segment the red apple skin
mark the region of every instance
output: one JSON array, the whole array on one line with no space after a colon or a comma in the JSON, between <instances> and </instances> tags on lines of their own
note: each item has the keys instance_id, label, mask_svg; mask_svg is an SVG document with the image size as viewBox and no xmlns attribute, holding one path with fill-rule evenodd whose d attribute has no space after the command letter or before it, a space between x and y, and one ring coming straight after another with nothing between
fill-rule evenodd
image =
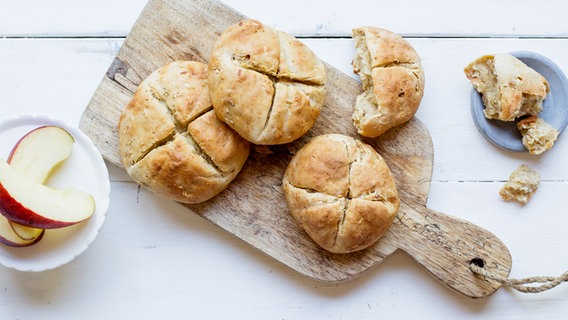
<instances>
[{"instance_id":1,"label":"red apple skin","mask_svg":"<svg viewBox=\"0 0 568 320\"><path fill-rule=\"evenodd\" d=\"M39 242L43 237L45 233L45 230L42 230L42 231L37 237L30 241L24 240L20 238L22 242L14 242L9 240L5 238L0 235L0 243L12 247L25 247L33 245Z\"/></svg>"},{"instance_id":2,"label":"red apple skin","mask_svg":"<svg viewBox=\"0 0 568 320\"><path fill-rule=\"evenodd\" d=\"M16 243L8 240L0 236L0 243L12 247L16 247L18 248L31 246L37 243L42 239L45 232L45 229L39 236L32 241L28 242Z\"/></svg>"},{"instance_id":3,"label":"red apple skin","mask_svg":"<svg viewBox=\"0 0 568 320\"><path fill-rule=\"evenodd\" d=\"M0 213L6 217L7 219L25 226L42 229L54 229L69 226L77 223L81 221L78 221L69 222L53 220L37 214L25 207L11 196L1 183L0 185Z\"/></svg>"}]
</instances>

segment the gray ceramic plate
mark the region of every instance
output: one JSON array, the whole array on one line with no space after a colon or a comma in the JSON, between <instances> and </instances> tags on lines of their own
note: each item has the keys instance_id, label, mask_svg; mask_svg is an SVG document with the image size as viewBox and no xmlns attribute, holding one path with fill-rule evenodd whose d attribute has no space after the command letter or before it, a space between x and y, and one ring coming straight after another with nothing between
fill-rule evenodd
<instances>
[{"instance_id":1,"label":"gray ceramic plate","mask_svg":"<svg viewBox=\"0 0 568 320\"><path fill-rule=\"evenodd\" d=\"M538 72L546 78L550 86L550 91L543 103L543 111L538 116L562 133L568 123L568 80L560 68L553 62L549 59L536 53L530 52L521 51L510 53ZM486 119L483 113L484 107L480 94L473 88L471 94L471 110L473 119L477 127L484 137L495 145L501 148L512 151L527 151L521 142L522 137L518 131L515 121L508 122Z\"/></svg>"}]
</instances>

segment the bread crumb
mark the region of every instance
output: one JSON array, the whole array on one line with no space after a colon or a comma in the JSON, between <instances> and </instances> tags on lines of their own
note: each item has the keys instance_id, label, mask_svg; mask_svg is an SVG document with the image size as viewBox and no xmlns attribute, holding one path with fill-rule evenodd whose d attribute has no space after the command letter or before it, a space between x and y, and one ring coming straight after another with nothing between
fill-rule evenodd
<instances>
[{"instance_id":1,"label":"bread crumb","mask_svg":"<svg viewBox=\"0 0 568 320\"><path fill-rule=\"evenodd\" d=\"M552 147L560 132L554 128L543 120L543 119L536 116L532 116L522 120L517 123L517 127L522 135L522 142L526 149L532 154L541 154Z\"/></svg>"},{"instance_id":2,"label":"bread crumb","mask_svg":"<svg viewBox=\"0 0 568 320\"><path fill-rule=\"evenodd\" d=\"M526 165L522 164L514 171L513 171L508 180L499 192L500 196L506 201L510 201L512 200L524 204L528 203L528 202L536 191L541 180L540 175L535 171L531 169Z\"/></svg>"}]
</instances>

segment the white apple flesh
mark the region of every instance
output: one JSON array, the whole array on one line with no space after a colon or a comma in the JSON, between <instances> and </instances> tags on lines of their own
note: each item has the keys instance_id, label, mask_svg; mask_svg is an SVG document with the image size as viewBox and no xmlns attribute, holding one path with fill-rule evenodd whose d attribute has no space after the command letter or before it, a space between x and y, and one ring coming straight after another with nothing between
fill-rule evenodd
<instances>
[{"instance_id":1,"label":"white apple flesh","mask_svg":"<svg viewBox=\"0 0 568 320\"><path fill-rule=\"evenodd\" d=\"M71 134L61 127L53 126L41 126L29 132L18 141L12 150L7 160L12 167L16 168L30 176L40 183L44 183L52 172L58 165L69 157L75 140Z\"/></svg>"},{"instance_id":2,"label":"white apple flesh","mask_svg":"<svg viewBox=\"0 0 568 320\"><path fill-rule=\"evenodd\" d=\"M23 172L12 167L4 161L0 159L0 212L9 220L29 227L45 229L59 228L75 224L89 218L95 211L95 203L93 196L75 188L59 189L51 188L37 181Z\"/></svg>"}]
</instances>

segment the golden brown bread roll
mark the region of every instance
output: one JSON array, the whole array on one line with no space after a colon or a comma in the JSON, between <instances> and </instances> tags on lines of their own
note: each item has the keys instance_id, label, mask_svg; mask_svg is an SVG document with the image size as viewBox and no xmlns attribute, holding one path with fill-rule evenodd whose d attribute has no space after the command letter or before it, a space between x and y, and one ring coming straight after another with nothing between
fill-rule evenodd
<instances>
[{"instance_id":1,"label":"golden brown bread roll","mask_svg":"<svg viewBox=\"0 0 568 320\"><path fill-rule=\"evenodd\" d=\"M207 66L202 63L187 61L176 61L161 67L152 73L139 85L132 99L121 115L119 122L119 149L121 158L128 174L137 182L152 191L173 200L186 203L198 203L209 199L225 189L242 168L250 152L250 144L216 117L210 102L207 81Z\"/></svg>"},{"instance_id":2,"label":"golden brown bread roll","mask_svg":"<svg viewBox=\"0 0 568 320\"><path fill-rule=\"evenodd\" d=\"M283 189L290 212L296 221L315 242L323 248L333 253L348 253L366 248L373 244L387 232L399 208L399 197L391 172L383 158L370 146L347 136L336 134L317 136L297 152L286 169L283 180Z\"/></svg>"},{"instance_id":3,"label":"golden brown bread roll","mask_svg":"<svg viewBox=\"0 0 568 320\"><path fill-rule=\"evenodd\" d=\"M266 145L283 144L297 139L310 129L319 115L324 98L324 87L326 79L325 68L323 64L308 47L292 36L274 29L255 20L245 20L230 27L223 32L216 43L209 64L209 85L212 102L218 117L251 143Z\"/></svg>"},{"instance_id":4,"label":"golden brown bread roll","mask_svg":"<svg viewBox=\"0 0 568 320\"><path fill-rule=\"evenodd\" d=\"M509 54L498 53L491 55L485 55L476 59L464 68L465 75L472 83L475 89L482 94L482 100L485 106L484 114L487 119L496 119L504 121L512 121L524 115L538 115L542 109L542 103L549 91L549 84L544 77L515 57Z\"/></svg>"},{"instance_id":5,"label":"golden brown bread roll","mask_svg":"<svg viewBox=\"0 0 568 320\"><path fill-rule=\"evenodd\" d=\"M402 124L410 120L418 110L424 91L424 73L420 58L410 43L399 35L384 29L373 27L361 27L352 30L356 50L352 64L355 72L361 79L364 92L357 97L353 118L353 122L360 135L368 137L377 137L391 128Z\"/></svg>"}]
</instances>

